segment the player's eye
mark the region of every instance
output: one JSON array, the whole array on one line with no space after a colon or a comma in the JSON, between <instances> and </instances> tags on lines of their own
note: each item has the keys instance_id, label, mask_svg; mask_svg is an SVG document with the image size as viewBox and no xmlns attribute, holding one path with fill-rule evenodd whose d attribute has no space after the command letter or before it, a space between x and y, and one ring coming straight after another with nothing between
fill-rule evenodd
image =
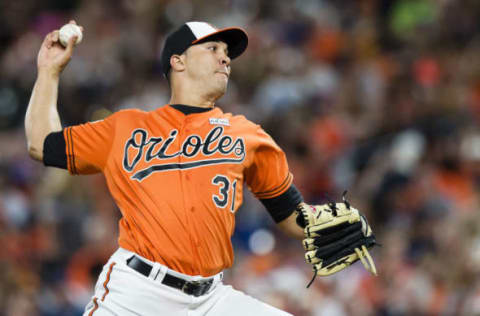
<instances>
[{"instance_id":1,"label":"player's eye","mask_svg":"<svg viewBox=\"0 0 480 316\"><path fill-rule=\"evenodd\" d=\"M213 46L209 46L208 49L214 51L216 51L217 48L216 45L211 45Z\"/></svg>"}]
</instances>

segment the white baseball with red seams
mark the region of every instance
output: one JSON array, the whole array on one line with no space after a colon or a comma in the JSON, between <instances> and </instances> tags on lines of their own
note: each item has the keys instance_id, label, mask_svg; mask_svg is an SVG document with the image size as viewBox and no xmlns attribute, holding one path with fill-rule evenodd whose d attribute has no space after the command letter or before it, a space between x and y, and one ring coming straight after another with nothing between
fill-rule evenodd
<instances>
[{"instance_id":1,"label":"white baseball with red seams","mask_svg":"<svg viewBox=\"0 0 480 316\"><path fill-rule=\"evenodd\" d=\"M75 24L71 23L65 25L60 28L59 33L59 40L61 44L65 47L68 45L68 42L71 37L76 36L77 36L77 40L76 40L75 44L78 44L82 41L83 35L81 28Z\"/></svg>"}]
</instances>

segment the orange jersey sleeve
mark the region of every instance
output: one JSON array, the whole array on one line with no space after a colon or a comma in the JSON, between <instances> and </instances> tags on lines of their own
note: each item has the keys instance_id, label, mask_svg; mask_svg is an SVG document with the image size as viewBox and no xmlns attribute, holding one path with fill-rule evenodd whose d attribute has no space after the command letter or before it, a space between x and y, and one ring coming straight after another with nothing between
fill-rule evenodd
<instances>
[{"instance_id":1,"label":"orange jersey sleeve","mask_svg":"<svg viewBox=\"0 0 480 316\"><path fill-rule=\"evenodd\" d=\"M288 189L292 183L293 177L289 170L285 153L265 131L261 127L257 126L256 134L254 134L255 140L254 157L251 165L246 169L245 178L247 184L254 195L260 199L269 199L280 195Z\"/></svg>"},{"instance_id":2,"label":"orange jersey sleeve","mask_svg":"<svg viewBox=\"0 0 480 316\"><path fill-rule=\"evenodd\" d=\"M90 174L100 172L104 169L111 150L115 134L116 119L118 115L114 114L105 119L65 128L63 132L66 144L67 166L70 173L75 174Z\"/></svg>"}]
</instances>

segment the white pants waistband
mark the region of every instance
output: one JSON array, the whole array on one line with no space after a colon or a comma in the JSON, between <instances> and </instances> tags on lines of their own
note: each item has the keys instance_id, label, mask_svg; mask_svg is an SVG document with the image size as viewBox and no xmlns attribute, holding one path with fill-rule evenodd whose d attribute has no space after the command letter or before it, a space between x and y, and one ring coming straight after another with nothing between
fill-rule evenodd
<instances>
[{"instance_id":1,"label":"white pants waistband","mask_svg":"<svg viewBox=\"0 0 480 316\"><path fill-rule=\"evenodd\" d=\"M169 268L162 264L147 259L141 256L134 252L125 249L120 247L112 256L113 259L117 261L121 261L126 264L127 259L129 259L133 256L137 256L138 258L151 265L152 269L148 277L153 280L161 282L167 273L190 282L197 281L204 281L208 280L213 279L213 285L223 280L223 271L213 276L205 277L198 275L193 276L178 272Z\"/></svg>"}]
</instances>

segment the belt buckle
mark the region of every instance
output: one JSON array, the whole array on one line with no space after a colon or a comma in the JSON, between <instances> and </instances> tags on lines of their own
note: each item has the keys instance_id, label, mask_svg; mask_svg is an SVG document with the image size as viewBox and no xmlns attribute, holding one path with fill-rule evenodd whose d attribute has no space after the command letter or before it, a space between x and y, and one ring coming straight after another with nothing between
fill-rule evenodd
<instances>
[{"instance_id":1,"label":"belt buckle","mask_svg":"<svg viewBox=\"0 0 480 316\"><path fill-rule=\"evenodd\" d=\"M200 282L198 281L185 281L184 286L183 284L181 291L189 295L199 296L200 295L196 295L196 290L200 284Z\"/></svg>"},{"instance_id":2,"label":"belt buckle","mask_svg":"<svg viewBox=\"0 0 480 316\"><path fill-rule=\"evenodd\" d=\"M186 282L185 283L182 287L182 291L187 294L197 297L204 295L210 288L213 282L212 280L209 280L204 282L200 281L196 281Z\"/></svg>"}]
</instances>

